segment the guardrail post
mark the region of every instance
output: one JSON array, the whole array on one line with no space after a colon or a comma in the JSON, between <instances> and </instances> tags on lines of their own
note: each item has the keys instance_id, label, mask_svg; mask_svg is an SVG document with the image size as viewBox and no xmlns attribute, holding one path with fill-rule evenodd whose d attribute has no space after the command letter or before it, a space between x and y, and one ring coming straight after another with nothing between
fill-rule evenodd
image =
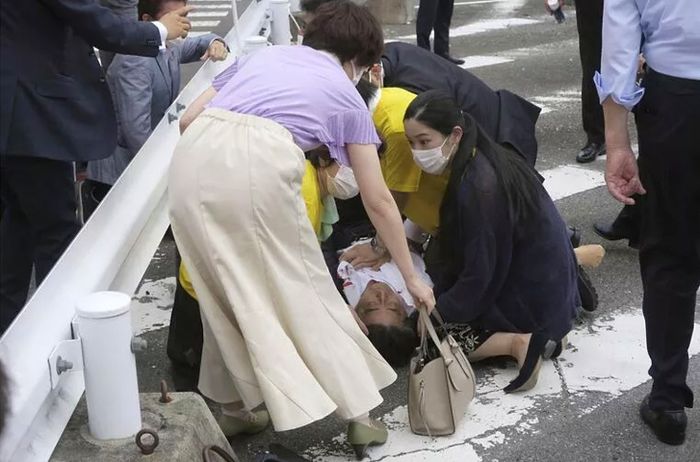
<instances>
[{"instance_id":1,"label":"guardrail post","mask_svg":"<svg viewBox=\"0 0 700 462\"><path fill-rule=\"evenodd\" d=\"M289 14L290 16L290 5L289 0L270 0L271 20L271 40L274 45L291 45L291 36Z\"/></svg>"},{"instance_id":2,"label":"guardrail post","mask_svg":"<svg viewBox=\"0 0 700 462\"><path fill-rule=\"evenodd\" d=\"M97 439L116 439L130 437L136 434L142 427L135 358L133 350L136 343L132 341L132 333L130 308L131 298L124 293L104 291L91 294L80 300L76 307L83 354L86 395L89 428L91 435Z\"/></svg>"}]
</instances>

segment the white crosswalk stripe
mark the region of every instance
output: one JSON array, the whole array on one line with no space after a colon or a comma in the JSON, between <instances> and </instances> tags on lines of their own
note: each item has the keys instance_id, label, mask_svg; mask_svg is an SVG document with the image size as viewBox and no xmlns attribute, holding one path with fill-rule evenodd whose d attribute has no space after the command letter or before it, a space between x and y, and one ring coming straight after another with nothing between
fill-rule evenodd
<instances>
[{"instance_id":1,"label":"white crosswalk stripe","mask_svg":"<svg viewBox=\"0 0 700 462\"><path fill-rule=\"evenodd\" d=\"M231 11L231 0L190 0L189 4L195 7L188 15L191 21L192 29L189 36L194 37L200 36L210 32L216 28L224 18L228 16Z\"/></svg>"}]
</instances>

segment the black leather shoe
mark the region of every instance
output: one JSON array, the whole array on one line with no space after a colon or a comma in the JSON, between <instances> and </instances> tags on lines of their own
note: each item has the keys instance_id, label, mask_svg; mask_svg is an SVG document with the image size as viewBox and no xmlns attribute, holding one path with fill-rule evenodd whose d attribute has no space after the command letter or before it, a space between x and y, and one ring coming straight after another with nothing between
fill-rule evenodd
<instances>
[{"instance_id":1,"label":"black leather shoe","mask_svg":"<svg viewBox=\"0 0 700 462\"><path fill-rule=\"evenodd\" d=\"M457 65L461 65L465 63L465 60L453 57L448 54L440 54L438 55L449 61Z\"/></svg>"},{"instance_id":2,"label":"black leather shoe","mask_svg":"<svg viewBox=\"0 0 700 462\"><path fill-rule=\"evenodd\" d=\"M576 161L579 163L589 163L595 161L598 156L602 156L606 154L606 148L604 143L600 144L598 143L589 143L576 155Z\"/></svg>"},{"instance_id":3,"label":"black leather shoe","mask_svg":"<svg viewBox=\"0 0 700 462\"><path fill-rule=\"evenodd\" d=\"M685 432L687 425L687 417L684 410L674 410L658 411L652 410L649 406L649 396L647 395L642 402L640 406L640 414L643 421L652 429L656 436L660 441L670 445L681 445L685 440Z\"/></svg>"},{"instance_id":4,"label":"black leather shoe","mask_svg":"<svg viewBox=\"0 0 700 462\"><path fill-rule=\"evenodd\" d=\"M630 239L631 234L628 230L613 224L607 225L596 223L594 223L593 228L594 232L598 235L604 239L611 241L615 241L623 239Z\"/></svg>"}]
</instances>

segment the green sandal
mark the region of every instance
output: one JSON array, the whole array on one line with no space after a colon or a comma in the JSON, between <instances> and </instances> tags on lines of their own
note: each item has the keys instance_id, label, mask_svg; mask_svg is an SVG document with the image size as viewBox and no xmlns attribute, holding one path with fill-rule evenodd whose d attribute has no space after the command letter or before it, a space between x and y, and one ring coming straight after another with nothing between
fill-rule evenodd
<instances>
[{"instance_id":1,"label":"green sandal","mask_svg":"<svg viewBox=\"0 0 700 462\"><path fill-rule=\"evenodd\" d=\"M367 450L369 446L374 446L383 444L387 441L388 435L388 431L385 425L379 421L372 419L369 426L359 422L351 421L348 427L348 434L347 439L353 449L358 460L362 460L367 454Z\"/></svg>"}]
</instances>

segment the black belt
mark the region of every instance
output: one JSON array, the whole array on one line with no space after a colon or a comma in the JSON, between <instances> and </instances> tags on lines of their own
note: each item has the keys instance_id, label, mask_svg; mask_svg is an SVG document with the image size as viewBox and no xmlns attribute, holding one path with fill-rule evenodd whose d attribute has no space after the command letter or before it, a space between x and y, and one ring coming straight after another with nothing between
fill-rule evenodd
<instances>
[{"instance_id":1,"label":"black belt","mask_svg":"<svg viewBox=\"0 0 700 462\"><path fill-rule=\"evenodd\" d=\"M684 89L694 92L700 92L700 80L697 80L671 76L656 71L648 66L645 78L646 81L654 81L663 84L671 85L675 88Z\"/></svg>"}]
</instances>

